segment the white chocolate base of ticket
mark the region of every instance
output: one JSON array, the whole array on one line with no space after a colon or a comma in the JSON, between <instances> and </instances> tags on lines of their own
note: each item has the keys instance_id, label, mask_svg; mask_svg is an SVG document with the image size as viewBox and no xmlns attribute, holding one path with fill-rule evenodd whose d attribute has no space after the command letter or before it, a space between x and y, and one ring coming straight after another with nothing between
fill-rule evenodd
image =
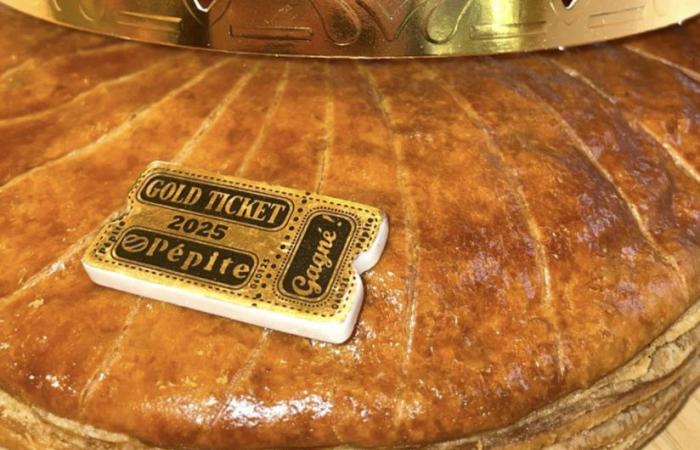
<instances>
[{"instance_id":1,"label":"white chocolate base of ticket","mask_svg":"<svg viewBox=\"0 0 700 450\"><path fill-rule=\"evenodd\" d=\"M342 343L351 336L360 311L364 295L364 288L360 274L370 269L379 261L387 240L389 227L387 217L384 216L375 240L367 251L360 253L352 265L355 271L354 280L355 288L351 290L350 309L342 321L332 321L322 322L293 317L255 307L232 303L176 287L164 285L136 278L124 273L109 271L90 265L83 260L83 265L90 279L96 284L137 295L170 303L177 305L287 333L333 343Z\"/></svg>"}]
</instances>

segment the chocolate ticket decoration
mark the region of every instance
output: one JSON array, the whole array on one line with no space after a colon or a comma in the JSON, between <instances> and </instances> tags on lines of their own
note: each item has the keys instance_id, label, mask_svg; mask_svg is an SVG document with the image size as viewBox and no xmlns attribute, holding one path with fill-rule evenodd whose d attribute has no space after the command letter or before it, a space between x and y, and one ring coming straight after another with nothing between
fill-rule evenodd
<instances>
[{"instance_id":1,"label":"chocolate ticket decoration","mask_svg":"<svg viewBox=\"0 0 700 450\"><path fill-rule=\"evenodd\" d=\"M378 209L355 203L306 192L188 169L171 163L155 162L146 169L128 195L128 212L105 226L84 255L83 264L90 278L97 284L281 331L335 343L343 342L351 335L364 297L360 274L376 264L386 243L389 228L386 216Z\"/></svg>"},{"instance_id":2,"label":"chocolate ticket decoration","mask_svg":"<svg viewBox=\"0 0 700 450\"><path fill-rule=\"evenodd\" d=\"M114 0L0 0L13 8L56 23L91 31L143 41L235 52L335 57L406 57L415 56L489 54L571 46L611 39L654 29L680 22L700 12L700 2L693 0L411 0L306 0L295 2L264 0L162 0L158 1Z\"/></svg>"}]
</instances>

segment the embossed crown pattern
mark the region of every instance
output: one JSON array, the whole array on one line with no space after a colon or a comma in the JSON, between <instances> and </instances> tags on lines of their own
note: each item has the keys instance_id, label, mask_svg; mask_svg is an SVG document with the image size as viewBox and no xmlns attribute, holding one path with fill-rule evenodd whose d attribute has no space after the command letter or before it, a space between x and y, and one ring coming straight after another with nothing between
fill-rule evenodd
<instances>
[{"instance_id":1,"label":"embossed crown pattern","mask_svg":"<svg viewBox=\"0 0 700 450\"><path fill-rule=\"evenodd\" d=\"M0 0L17 9L54 22L98 32L147 41L250 53L291 54L313 56L386 57L482 54L541 49L583 44L629 35L679 22L700 12L700 2L691 0L342 0L164 0L147 2L131 0Z\"/></svg>"}]
</instances>

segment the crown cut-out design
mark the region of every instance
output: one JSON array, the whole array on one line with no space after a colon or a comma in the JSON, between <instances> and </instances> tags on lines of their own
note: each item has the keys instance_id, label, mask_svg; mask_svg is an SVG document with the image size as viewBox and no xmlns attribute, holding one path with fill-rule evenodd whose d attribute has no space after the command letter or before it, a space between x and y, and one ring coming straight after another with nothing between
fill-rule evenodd
<instances>
[{"instance_id":1,"label":"crown cut-out design","mask_svg":"<svg viewBox=\"0 0 700 450\"><path fill-rule=\"evenodd\" d=\"M217 0L192 0L194 4L197 9L203 12L208 13L212 7L216 4Z\"/></svg>"}]
</instances>

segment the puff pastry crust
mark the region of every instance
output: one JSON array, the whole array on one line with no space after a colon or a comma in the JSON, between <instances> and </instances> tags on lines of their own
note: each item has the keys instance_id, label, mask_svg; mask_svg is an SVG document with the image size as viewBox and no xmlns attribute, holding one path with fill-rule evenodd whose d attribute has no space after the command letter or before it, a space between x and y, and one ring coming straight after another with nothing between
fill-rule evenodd
<instances>
[{"instance_id":1,"label":"puff pastry crust","mask_svg":"<svg viewBox=\"0 0 700 450\"><path fill-rule=\"evenodd\" d=\"M698 381L700 249L700 21L615 43L557 52L492 58L366 62L305 60L225 56L123 42L53 27L0 7L0 390L0 445L10 448L244 448L425 446L431 448L637 447L663 425ZM345 345L322 344L106 289L90 283L80 265L81 252L103 222L121 212L129 187L146 164L155 159L174 160L190 166L320 192L380 207L389 214L392 232L381 262L364 276L367 293L356 332Z\"/></svg>"}]
</instances>

